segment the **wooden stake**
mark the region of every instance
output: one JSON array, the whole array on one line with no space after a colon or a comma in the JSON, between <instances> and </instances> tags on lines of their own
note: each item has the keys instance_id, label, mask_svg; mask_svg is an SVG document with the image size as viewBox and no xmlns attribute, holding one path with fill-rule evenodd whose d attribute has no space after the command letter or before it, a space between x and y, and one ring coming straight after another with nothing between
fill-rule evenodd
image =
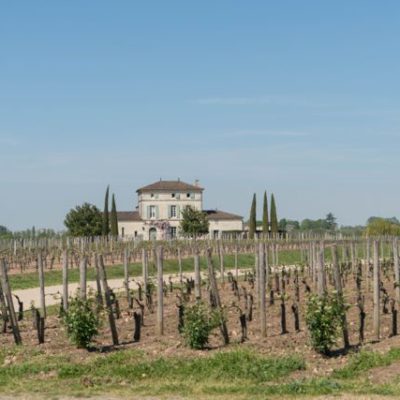
<instances>
[{"instance_id":1,"label":"wooden stake","mask_svg":"<svg viewBox=\"0 0 400 400\"><path fill-rule=\"evenodd\" d=\"M82 255L80 262L80 298L85 301L86 301L87 297L87 263L86 256Z\"/></svg>"},{"instance_id":2,"label":"wooden stake","mask_svg":"<svg viewBox=\"0 0 400 400\"><path fill-rule=\"evenodd\" d=\"M148 257L146 249L143 248L142 251L142 269L143 285L144 293L147 293L148 272Z\"/></svg>"},{"instance_id":3,"label":"wooden stake","mask_svg":"<svg viewBox=\"0 0 400 400\"><path fill-rule=\"evenodd\" d=\"M128 305L131 305L131 296L129 286L129 279L128 260L128 250L126 247L124 250L124 261L123 259L124 267L124 284L126 295Z\"/></svg>"},{"instance_id":4,"label":"wooden stake","mask_svg":"<svg viewBox=\"0 0 400 400\"><path fill-rule=\"evenodd\" d=\"M400 276L399 265L398 244L398 239L394 237L393 242L393 251L394 265L395 285L395 294L396 300L398 305L400 305Z\"/></svg>"},{"instance_id":5,"label":"wooden stake","mask_svg":"<svg viewBox=\"0 0 400 400\"><path fill-rule=\"evenodd\" d=\"M334 244L331 249L332 253L332 264L334 276L335 288L340 301L344 301L343 296L343 291L339 266L338 259L338 253L337 246L338 245ZM347 350L350 346L348 327L346 313L344 310L342 318L342 327L344 346Z\"/></svg>"},{"instance_id":6,"label":"wooden stake","mask_svg":"<svg viewBox=\"0 0 400 400\"><path fill-rule=\"evenodd\" d=\"M108 316L110 328L112 336L112 340L114 345L119 345L118 336L114 315L112 307L111 292L107 282L106 272L102 255L99 255L99 269L104 292L105 294L105 298Z\"/></svg>"},{"instance_id":7,"label":"wooden stake","mask_svg":"<svg viewBox=\"0 0 400 400\"><path fill-rule=\"evenodd\" d=\"M379 242L376 240L374 240L373 245L373 325L375 340L380 340L380 309L379 311L380 305L380 274L379 251Z\"/></svg>"},{"instance_id":8,"label":"wooden stake","mask_svg":"<svg viewBox=\"0 0 400 400\"><path fill-rule=\"evenodd\" d=\"M201 281L200 264L200 260L199 251L196 247L194 258L194 262L195 282L195 296L196 300L200 300L201 298Z\"/></svg>"},{"instance_id":9,"label":"wooden stake","mask_svg":"<svg viewBox=\"0 0 400 400\"><path fill-rule=\"evenodd\" d=\"M63 302L63 307L64 311L68 311L68 298L69 300L68 291L68 254L67 250L64 250L62 256L62 272L63 292L62 298Z\"/></svg>"},{"instance_id":10,"label":"wooden stake","mask_svg":"<svg viewBox=\"0 0 400 400\"><path fill-rule=\"evenodd\" d=\"M207 259L208 269L210 284L210 288L214 301L215 307L221 314L221 319L220 328L225 344L229 344L229 336L227 326L225 321L222 317L222 308L217 283L215 276L214 265L213 265L211 248L207 248Z\"/></svg>"},{"instance_id":11,"label":"wooden stake","mask_svg":"<svg viewBox=\"0 0 400 400\"><path fill-rule=\"evenodd\" d=\"M265 338L267 334L266 329L266 291L265 268L265 253L264 244L260 241L258 248L258 254L259 266L258 264L259 275L258 273L260 283L259 286L259 291L260 291L259 295L260 317L260 322L261 336Z\"/></svg>"},{"instance_id":12,"label":"wooden stake","mask_svg":"<svg viewBox=\"0 0 400 400\"><path fill-rule=\"evenodd\" d=\"M161 246L156 248L157 262L157 334L161 336L164 334L164 327L163 310L164 312L163 303L163 249Z\"/></svg>"},{"instance_id":13,"label":"wooden stake","mask_svg":"<svg viewBox=\"0 0 400 400\"><path fill-rule=\"evenodd\" d=\"M46 318L45 294L45 286L44 277L43 264L42 255L40 251L39 250L38 257L38 265L39 281L40 299L40 303L41 317Z\"/></svg>"},{"instance_id":14,"label":"wooden stake","mask_svg":"<svg viewBox=\"0 0 400 400\"><path fill-rule=\"evenodd\" d=\"M7 304L8 312L13 333L15 343L18 345L22 344L22 340L20 334L18 323L15 312L12 296L11 292L8 278L6 261L3 258L1 261L1 284L2 288Z\"/></svg>"}]
</instances>

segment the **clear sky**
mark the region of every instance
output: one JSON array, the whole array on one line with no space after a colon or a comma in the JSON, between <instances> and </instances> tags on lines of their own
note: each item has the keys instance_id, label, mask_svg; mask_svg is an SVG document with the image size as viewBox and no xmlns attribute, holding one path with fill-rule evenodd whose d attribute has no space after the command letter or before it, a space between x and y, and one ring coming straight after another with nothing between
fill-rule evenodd
<instances>
[{"instance_id":1,"label":"clear sky","mask_svg":"<svg viewBox=\"0 0 400 400\"><path fill-rule=\"evenodd\" d=\"M0 13L0 224L15 230L34 226L62 229L64 216L70 208L87 201L102 207L106 184L115 192L118 210L130 210L136 206L136 188L160 179L200 180L205 189L205 206L241 214L247 219L253 192L257 193L260 213L263 190L275 193L279 217L298 219L323 217L331 210L342 224L363 224L370 215L399 216L400 122L400 2L396 0L274 1L172 1L29 0L1 2Z\"/></svg>"}]
</instances>

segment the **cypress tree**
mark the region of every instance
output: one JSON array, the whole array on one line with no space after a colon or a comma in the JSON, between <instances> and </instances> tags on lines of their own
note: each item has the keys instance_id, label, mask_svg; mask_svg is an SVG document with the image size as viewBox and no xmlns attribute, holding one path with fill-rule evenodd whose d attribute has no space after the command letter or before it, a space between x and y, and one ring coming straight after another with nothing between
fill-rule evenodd
<instances>
[{"instance_id":1,"label":"cypress tree","mask_svg":"<svg viewBox=\"0 0 400 400\"><path fill-rule=\"evenodd\" d=\"M111 235L117 237L118 235L118 225L117 212L116 208L115 197L113 193L112 198L111 213L110 217Z\"/></svg>"},{"instance_id":2,"label":"cypress tree","mask_svg":"<svg viewBox=\"0 0 400 400\"><path fill-rule=\"evenodd\" d=\"M264 194L263 205L263 216L262 225L263 233L264 237L268 237L269 231L269 224L268 209L268 205L267 194L265 190Z\"/></svg>"},{"instance_id":3,"label":"cypress tree","mask_svg":"<svg viewBox=\"0 0 400 400\"><path fill-rule=\"evenodd\" d=\"M108 209L109 197L109 185L108 185L106 190L104 207L103 216L103 220L102 235L105 236L109 235L110 231L109 220L109 213Z\"/></svg>"},{"instance_id":4,"label":"cypress tree","mask_svg":"<svg viewBox=\"0 0 400 400\"><path fill-rule=\"evenodd\" d=\"M274 234L278 234L278 221L276 207L274 196L272 193L271 198L271 211L270 209L271 214L270 218L271 224L271 233Z\"/></svg>"},{"instance_id":5,"label":"cypress tree","mask_svg":"<svg viewBox=\"0 0 400 400\"><path fill-rule=\"evenodd\" d=\"M249 227L249 237L250 239L254 239L255 234L256 230L256 195L254 192L252 203L250 212Z\"/></svg>"}]
</instances>

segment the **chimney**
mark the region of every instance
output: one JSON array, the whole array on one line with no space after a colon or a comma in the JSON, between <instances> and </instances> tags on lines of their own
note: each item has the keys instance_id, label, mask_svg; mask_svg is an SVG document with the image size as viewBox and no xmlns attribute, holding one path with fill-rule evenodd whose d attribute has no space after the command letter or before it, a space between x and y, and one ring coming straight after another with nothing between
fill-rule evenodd
<instances>
[{"instance_id":1,"label":"chimney","mask_svg":"<svg viewBox=\"0 0 400 400\"><path fill-rule=\"evenodd\" d=\"M195 184L193 185L198 187L199 185L199 181L197 178L194 183Z\"/></svg>"}]
</instances>

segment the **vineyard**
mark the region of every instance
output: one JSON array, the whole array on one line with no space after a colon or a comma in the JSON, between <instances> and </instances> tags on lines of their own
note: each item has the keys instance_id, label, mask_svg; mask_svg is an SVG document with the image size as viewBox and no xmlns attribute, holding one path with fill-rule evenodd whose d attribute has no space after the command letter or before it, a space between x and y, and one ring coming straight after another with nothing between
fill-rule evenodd
<instances>
[{"instance_id":1,"label":"vineyard","mask_svg":"<svg viewBox=\"0 0 400 400\"><path fill-rule=\"evenodd\" d=\"M0 293L1 325L0 381L3 393L47 392L56 395L102 395L107 394L196 397L225 396L236 398L275 396L346 394L396 394L400 387L400 343L397 336L400 293L398 238L380 237L364 239L302 239L199 241L136 242L99 239L74 239L1 242L1 289ZM99 324L89 339L82 342L72 335L75 313L80 306ZM23 304L20 294L27 290L34 293L35 302ZM86 318L83 333L89 334L90 319ZM58 293L46 293L50 285L59 287ZM78 283L77 291L71 292L72 283ZM115 280L121 283L114 287L109 283Z\"/></svg>"}]
</instances>

